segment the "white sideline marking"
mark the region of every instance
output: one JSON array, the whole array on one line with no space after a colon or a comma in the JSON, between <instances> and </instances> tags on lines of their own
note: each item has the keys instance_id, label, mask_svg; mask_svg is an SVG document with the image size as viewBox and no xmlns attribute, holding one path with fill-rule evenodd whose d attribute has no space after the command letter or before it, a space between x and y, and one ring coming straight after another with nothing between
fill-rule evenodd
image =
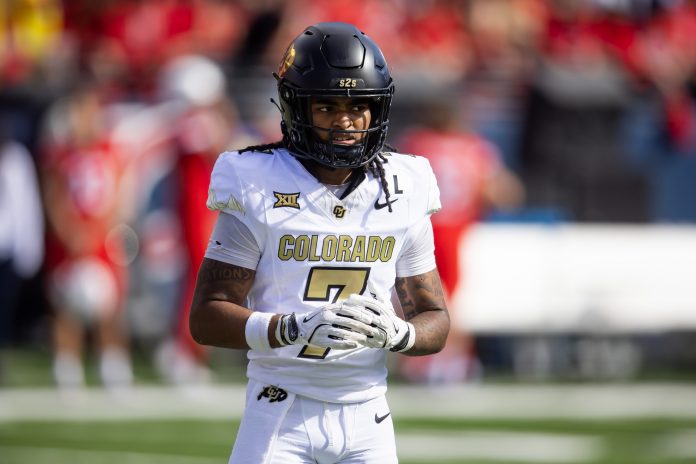
<instances>
[{"instance_id":1,"label":"white sideline marking","mask_svg":"<svg viewBox=\"0 0 696 464\"><path fill-rule=\"evenodd\" d=\"M401 459L430 461L446 459L490 459L508 462L567 463L594 461L603 451L602 441L596 438L564 435L524 433L482 432L468 432L448 433L440 431L425 430L396 434L398 454ZM186 456L158 453L150 453L110 450L87 450L71 448L0 445L0 454L10 461L65 463L77 464L98 462L102 464L137 464L141 463L156 464L206 464L221 461L217 458Z\"/></svg>"},{"instance_id":2,"label":"white sideline marking","mask_svg":"<svg viewBox=\"0 0 696 464\"><path fill-rule=\"evenodd\" d=\"M687 429L674 432L662 439L658 447L658 452L663 455L671 457L685 459L692 458L696 458L696 429Z\"/></svg>"},{"instance_id":3,"label":"white sideline marking","mask_svg":"<svg viewBox=\"0 0 696 464\"><path fill-rule=\"evenodd\" d=\"M431 431L411 431L396 435L399 458L418 459L429 462L434 459L487 459L510 462L562 463L591 462L596 460L604 454L604 445L602 439L586 436L517 432L491 432L473 431L450 433L439 431L436 435Z\"/></svg>"},{"instance_id":4,"label":"white sideline marking","mask_svg":"<svg viewBox=\"0 0 696 464\"><path fill-rule=\"evenodd\" d=\"M179 389L164 387L139 387L114 395L101 388L92 388L66 395L55 389L24 389L0 390L0 421L35 420L64 420L68 421L101 420L172 419L178 418L197 419L228 419L241 417L245 399L245 388L240 385L226 385L192 389Z\"/></svg>"},{"instance_id":5,"label":"white sideline marking","mask_svg":"<svg viewBox=\"0 0 696 464\"><path fill-rule=\"evenodd\" d=\"M387 397L394 410L395 417L425 417L519 419L589 419L696 418L696 388L689 384L613 384L554 385L472 385L432 388L405 386L396 389L390 388Z\"/></svg>"},{"instance_id":6,"label":"white sideline marking","mask_svg":"<svg viewBox=\"0 0 696 464\"><path fill-rule=\"evenodd\" d=\"M86 450L69 448L12 446L0 445L0 455L11 462L21 462L85 464L99 463L104 464L138 464L142 463L155 464L219 464L221 459L215 458L155 453L145 453L127 452L112 450Z\"/></svg>"},{"instance_id":7,"label":"white sideline marking","mask_svg":"<svg viewBox=\"0 0 696 464\"><path fill-rule=\"evenodd\" d=\"M387 395L395 419L424 417L510 419L587 419L696 418L696 388L690 385L668 384L631 385L625 384L568 386L488 385L475 385L433 388L409 386L391 386ZM51 388L33 389L0 389L0 422L29 420L123 420L180 418L185 419L229 419L241 417L245 398L245 387L237 384L202 387L191 391L158 386L136 387L126 395L114 396L99 388L88 389L75 396L66 396Z\"/></svg>"}]
</instances>

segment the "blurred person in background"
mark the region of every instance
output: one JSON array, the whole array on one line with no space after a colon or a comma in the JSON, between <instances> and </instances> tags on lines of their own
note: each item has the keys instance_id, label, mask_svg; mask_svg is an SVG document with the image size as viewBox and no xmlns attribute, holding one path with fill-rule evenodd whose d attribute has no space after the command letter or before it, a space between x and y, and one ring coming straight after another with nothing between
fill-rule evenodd
<instances>
[{"instance_id":1,"label":"blurred person in background","mask_svg":"<svg viewBox=\"0 0 696 464\"><path fill-rule=\"evenodd\" d=\"M358 3L347 0L295 0L291 2L279 1L261 2L271 6L277 19L271 34L266 36L268 40L262 54L262 62L270 66L275 66L278 53L282 53L287 45L296 35L296 31L302 28L308 23L316 23L324 21L333 21L350 23L366 30L374 31L373 39L381 44L382 51L389 56L394 57L399 55L400 41L394 39L397 35L405 14L404 2L397 0L368 0ZM303 14L296 14L299 10ZM272 10L267 5L267 10Z\"/></svg>"},{"instance_id":2,"label":"blurred person in background","mask_svg":"<svg viewBox=\"0 0 696 464\"><path fill-rule=\"evenodd\" d=\"M425 2L418 0L368 0L356 3L349 0L295 0L291 2L269 2L277 4L275 11L277 19L272 37L263 51L263 61L274 63L275 57L294 36L296 30L308 22L334 21L351 23L362 29L373 31L373 39L380 43L383 51L389 57L393 67L403 71L403 80L435 82L453 82L462 77L468 68L470 60L463 3L455 0L433 0Z\"/></svg>"},{"instance_id":3,"label":"blurred person in background","mask_svg":"<svg viewBox=\"0 0 696 464\"><path fill-rule=\"evenodd\" d=\"M174 152L175 165L174 170L176 197L176 211L182 233L187 264L182 283L182 292L174 320L173 331L160 348L157 359L157 366L166 380L179 385L203 383L210 379L207 367L208 350L192 340L188 326L189 316L199 265L203 259L217 215L206 208L210 176L219 153L229 150L232 145L243 147L257 142L239 119L235 105L227 96L226 77L219 65L210 59L199 55L185 55L176 58L167 63L160 72L159 83L159 99L169 106L169 113L178 115L168 124L171 131L171 148Z\"/></svg>"},{"instance_id":4,"label":"blurred person in background","mask_svg":"<svg viewBox=\"0 0 696 464\"><path fill-rule=\"evenodd\" d=\"M64 90L76 73L76 46L65 36L63 4L60 0L9 0L0 3L0 115L3 119L4 128L12 139L22 144L32 153L36 153L36 141L42 115L53 98Z\"/></svg>"},{"instance_id":5,"label":"blurred person in background","mask_svg":"<svg viewBox=\"0 0 696 464\"><path fill-rule=\"evenodd\" d=\"M28 80L42 80L44 85L57 77L46 71L47 66L56 56L61 57L60 48L64 22L62 4L61 0L9 0L0 7L0 37L4 38L0 42L0 83L4 86L16 85Z\"/></svg>"},{"instance_id":6,"label":"blurred person in background","mask_svg":"<svg viewBox=\"0 0 696 464\"><path fill-rule=\"evenodd\" d=\"M424 156L429 160L437 178L441 196L442 210L432 218L435 247L435 257L452 316L453 324L445 349L436 355L421 358L403 357L400 371L403 376L412 381L434 383L450 383L479 379L481 366L476 356L473 337L462 329L461 315L467 308L457 308L453 299L466 275L461 273L460 254L467 231L493 209L510 210L520 206L524 199L524 189L516 175L506 167L496 147L469 129L465 118L465 104L455 95L443 90L421 104L422 124L408 129L403 133L398 145L403 152Z\"/></svg>"},{"instance_id":7,"label":"blurred person in background","mask_svg":"<svg viewBox=\"0 0 696 464\"><path fill-rule=\"evenodd\" d=\"M456 0L435 0L427 2L408 0L401 3L402 11L398 29L409 33L390 36L390 43L394 43L396 61L395 65L398 69L402 67L409 70L409 79L419 81L421 86L425 81L431 85L457 82L464 77L470 69L472 59L471 50L471 40L466 25L465 4Z\"/></svg>"},{"instance_id":8,"label":"blurred person in background","mask_svg":"<svg viewBox=\"0 0 696 464\"><path fill-rule=\"evenodd\" d=\"M241 41L246 33L250 16L242 1L212 0L124 0L95 2L91 0L70 0L63 3L65 27L71 39L79 44L81 55L88 59L91 72L103 79L110 76L120 81L121 90L144 93L156 91L158 71L165 63L178 56L186 54L201 54L225 64L234 56Z\"/></svg>"},{"instance_id":9,"label":"blurred person in background","mask_svg":"<svg viewBox=\"0 0 696 464\"><path fill-rule=\"evenodd\" d=\"M122 312L128 281L120 230L121 197L119 193L123 171L123 155L110 138L105 113L105 102L98 86L85 83L73 93L55 103L49 112L42 142L42 157L40 163L44 206L48 224L46 270L47 295L53 309L54 375L57 387L68 392L84 386L85 376L82 362L88 335L93 335L98 351L100 379L110 391L117 392L132 385L132 376L128 344Z\"/></svg>"},{"instance_id":10,"label":"blurred person in background","mask_svg":"<svg viewBox=\"0 0 696 464\"><path fill-rule=\"evenodd\" d=\"M633 91L636 62L632 51L638 36L638 26L633 20L631 4L617 0L599 0L587 1L553 0L538 47L537 60L526 101L526 110L520 159L520 174L527 188L528 206L546 210L549 218L586 222L645 222L648 216L646 178L629 164L621 143L620 128Z\"/></svg>"},{"instance_id":11,"label":"blurred person in background","mask_svg":"<svg viewBox=\"0 0 696 464\"><path fill-rule=\"evenodd\" d=\"M14 313L18 310L17 304L22 284L37 273L44 259L44 224L39 185L33 158L24 146L4 136L0 128L0 350L6 348L11 340ZM3 378L2 356L0 351L0 384Z\"/></svg>"},{"instance_id":12,"label":"blurred person in background","mask_svg":"<svg viewBox=\"0 0 696 464\"><path fill-rule=\"evenodd\" d=\"M696 126L696 49L692 46L696 35L696 1L689 0L658 10L641 35L636 47L636 55L644 85L635 99L627 118L624 132L626 145L634 163L643 170L650 182L650 219L659 222L696 222Z\"/></svg>"},{"instance_id":13,"label":"blurred person in background","mask_svg":"<svg viewBox=\"0 0 696 464\"><path fill-rule=\"evenodd\" d=\"M246 407L229 463L347 462L396 463L397 459L393 424L386 397L388 352L417 356L442 351L449 328L449 317L435 261L430 216L440 208L438 185L426 158L384 151L394 86L386 60L375 43L353 25L334 22L310 26L289 44L276 75L283 141L221 154L213 170L207 206L219 213L199 273L190 318L191 334L201 344L248 351ZM388 299L395 290L405 317L398 316Z\"/></svg>"},{"instance_id":14,"label":"blurred person in background","mask_svg":"<svg viewBox=\"0 0 696 464\"><path fill-rule=\"evenodd\" d=\"M547 3L534 0L470 0L466 5L468 33L470 37L472 63L459 89L466 99L468 122L473 130L494 144L500 151L507 166L517 170L519 164L519 141L521 128L523 124L522 103L526 95L530 75L534 69L537 45L545 23L548 10Z\"/></svg>"},{"instance_id":15,"label":"blurred person in background","mask_svg":"<svg viewBox=\"0 0 696 464\"><path fill-rule=\"evenodd\" d=\"M158 70L170 56L183 53L189 49L194 16L192 2L177 0L127 0L108 2L100 9L97 20L98 28L94 43L90 45L99 72L120 74L119 85L127 91L144 94L152 91Z\"/></svg>"}]
</instances>

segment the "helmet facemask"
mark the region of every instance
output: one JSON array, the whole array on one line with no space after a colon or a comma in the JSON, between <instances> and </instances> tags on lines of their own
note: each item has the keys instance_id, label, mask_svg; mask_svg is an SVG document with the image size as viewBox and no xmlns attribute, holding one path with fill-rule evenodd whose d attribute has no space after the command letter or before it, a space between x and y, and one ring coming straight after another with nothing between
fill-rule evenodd
<instances>
[{"instance_id":1,"label":"helmet facemask","mask_svg":"<svg viewBox=\"0 0 696 464\"><path fill-rule=\"evenodd\" d=\"M345 130L334 128L326 128L315 125L312 120L311 104L314 99L323 97L336 98L336 93L328 94L324 91L318 92L299 90L294 96L297 100L293 106L295 110L291 130L287 130L287 123L283 123L283 132L297 157L305 159L311 159L327 167L334 168L357 168L370 162L381 150L384 144L389 123L388 115L391 99L391 94L365 97L368 101L371 114L371 120L369 126L364 129L353 129ZM359 139L354 145L347 145L331 142L346 135ZM362 95L358 96L345 94L337 97L363 99ZM319 134L325 134L324 138Z\"/></svg>"}]
</instances>

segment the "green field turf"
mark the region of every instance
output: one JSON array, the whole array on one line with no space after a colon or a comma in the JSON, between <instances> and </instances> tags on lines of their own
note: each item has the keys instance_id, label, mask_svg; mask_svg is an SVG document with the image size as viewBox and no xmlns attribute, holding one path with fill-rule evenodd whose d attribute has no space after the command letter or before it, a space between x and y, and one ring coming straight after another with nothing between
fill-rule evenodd
<instances>
[{"instance_id":1,"label":"green field turf","mask_svg":"<svg viewBox=\"0 0 696 464\"><path fill-rule=\"evenodd\" d=\"M414 455L407 451L401 451L401 464L430 464L512 462L524 463L539 462L580 462L610 464L650 463L683 464L695 462L696 457L683 449L696 435L696 420L618 420L596 421L522 420L441 420L434 418L425 420L400 420L395 423L399 443L406 445L410 437L418 436L437 437L460 437L447 442L450 450L442 450L441 443L434 437L432 453L441 455L446 451L451 457L424 458L428 451L424 449ZM226 462L238 423L234 421L199 421L183 420L149 421L100 422L16 422L0 424L0 463L5 464L69 463L118 464L205 464ZM563 457L547 457L533 461L526 461L513 458L470 457L452 458L451 454L471 455L471 450L465 449L471 437L489 436L499 438L491 446L516 447L515 436L537 434L548 436L590 438L597 446L598 456L589 460L574 460L572 451Z\"/></svg>"},{"instance_id":2,"label":"green field turf","mask_svg":"<svg viewBox=\"0 0 696 464\"><path fill-rule=\"evenodd\" d=\"M689 382L668 384L492 384L437 390L394 384L388 394L394 417L401 464L505 463L510 464L683 464L696 462L696 384ZM82 402L66 402L51 386L48 352L15 351L6 354L4 385L0 386L0 464L199 464L226 463L237 430L243 396L243 370L230 368L216 372L216 380L225 383L205 392L205 399L176 394L175 390L163 387L150 366L142 360L136 367L137 388L131 401L119 402L95 388L90 389ZM87 366L90 385L98 385L93 366Z\"/></svg>"}]
</instances>

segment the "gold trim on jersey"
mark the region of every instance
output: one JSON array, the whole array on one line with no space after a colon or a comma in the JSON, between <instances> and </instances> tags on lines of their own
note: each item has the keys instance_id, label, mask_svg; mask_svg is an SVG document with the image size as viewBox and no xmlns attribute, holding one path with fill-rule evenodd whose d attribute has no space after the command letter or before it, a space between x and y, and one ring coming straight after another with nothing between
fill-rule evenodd
<instances>
[{"instance_id":1,"label":"gold trim on jersey","mask_svg":"<svg viewBox=\"0 0 696 464\"><path fill-rule=\"evenodd\" d=\"M286 234L279 238L278 256L280 260L339 262L388 262L392 257L397 240L392 236L369 236L329 235L321 237L317 235L292 235Z\"/></svg>"},{"instance_id":2,"label":"gold trim on jersey","mask_svg":"<svg viewBox=\"0 0 696 464\"><path fill-rule=\"evenodd\" d=\"M219 210L220 211L227 209L245 214L245 210L241 203L232 195L230 194L227 201L221 201L217 199L215 190L213 188L209 188L208 197L206 205L209 210L215 211Z\"/></svg>"}]
</instances>

